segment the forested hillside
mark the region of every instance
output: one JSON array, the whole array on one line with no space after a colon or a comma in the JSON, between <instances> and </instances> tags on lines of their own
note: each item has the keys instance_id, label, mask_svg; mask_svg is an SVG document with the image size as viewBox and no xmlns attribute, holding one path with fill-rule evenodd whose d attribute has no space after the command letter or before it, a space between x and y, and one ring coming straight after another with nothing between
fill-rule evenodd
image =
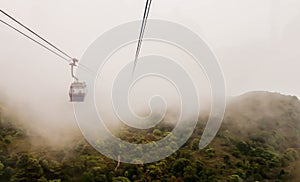
<instances>
[{"instance_id":1,"label":"forested hillside","mask_svg":"<svg viewBox=\"0 0 300 182\"><path fill-rule=\"evenodd\" d=\"M222 126L217 136L207 149L199 151L198 145L207 117L201 116L195 132L188 142L178 151L168 158L154 163L134 165L121 163L120 167L115 171L116 162L103 156L93 149L83 138L78 138L61 148L49 147L46 142L42 145L36 145L25 129L19 126L11 114L4 114L1 108L0 119L0 181L27 182L38 181L42 182L77 181L87 182L106 181L118 181L122 182L131 181L164 181L168 182L185 181L300 181L297 176L299 163L300 133L300 102L296 97L286 96L274 93L262 92L253 92L234 98L230 98ZM138 132L130 132L124 129L118 134L121 138L137 143L158 140L174 127L165 123L150 130Z\"/></svg>"}]
</instances>

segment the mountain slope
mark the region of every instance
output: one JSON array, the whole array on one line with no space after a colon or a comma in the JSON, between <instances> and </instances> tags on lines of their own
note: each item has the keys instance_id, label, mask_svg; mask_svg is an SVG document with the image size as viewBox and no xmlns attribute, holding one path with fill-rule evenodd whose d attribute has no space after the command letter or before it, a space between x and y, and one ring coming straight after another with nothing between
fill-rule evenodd
<instances>
[{"instance_id":1,"label":"mountain slope","mask_svg":"<svg viewBox=\"0 0 300 182\"><path fill-rule=\"evenodd\" d=\"M204 126L206 116L202 116L191 139L178 151L166 159L150 164L141 164L137 165L123 164L115 171L116 162L101 155L85 142L83 138L74 140L62 149L51 148L45 142L44 146L30 147L34 140L30 140L24 131L15 127L12 119L0 113L0 181L105 181L297 181L298 171L294 168L300 165L299 161L300 119L300 101L295 97L266 92L251 92L229 100L223 124L217 136L207 149L198 151L198 145ZM141 131L129 132L123 129L118 135L124 139L130 139L132 143L147 142L161 139L174 126L161 125L152 129Z\"/></svg>"}]
</instances>

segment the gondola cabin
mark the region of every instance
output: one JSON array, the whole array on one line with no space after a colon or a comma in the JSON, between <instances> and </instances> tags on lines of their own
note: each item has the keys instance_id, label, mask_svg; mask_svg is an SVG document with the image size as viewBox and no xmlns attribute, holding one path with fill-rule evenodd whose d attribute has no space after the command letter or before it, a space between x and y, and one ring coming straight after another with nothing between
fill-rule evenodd
<instances>
[{"instance_id":1,"label":"gondola cabin","mask_svg":"<svg viewBox=\"0 0 300 182\"><path fill-rule=\"evenodd\" d=\"M85 82L81 82L75 81L77 82L73 82L70 87L69 94L71 103L72 102L84 102L84 101L86 94L86 86Z\"/></svg>"}]
</instances>

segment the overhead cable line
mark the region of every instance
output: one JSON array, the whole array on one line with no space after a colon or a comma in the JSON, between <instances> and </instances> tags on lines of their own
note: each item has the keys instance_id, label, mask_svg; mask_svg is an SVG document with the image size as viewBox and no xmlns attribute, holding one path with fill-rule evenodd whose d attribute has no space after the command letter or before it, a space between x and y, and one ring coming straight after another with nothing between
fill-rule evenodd
<instances>
[{"instance_id":1,"label":"overhead cable line","mask_svg":"<svg viewBox=\"0 0 300 182\"><path fill-rule=\"evenodd\" d=\"M60 49L56 46L51 43L39 35L37 33L26 26L19 21L17 20L13 17L7 13L0 9L0 12L15 22L23 27L27 30L29 31L36 36L51 46L61 53L68 57L68 58L72 59L73 58L66 53Z\"/></svg>"},{"instance_id":2,"label":"overhead cable line","mask_svg":"<svg viewBox=\"0 0 300 182\"><path fill-rule=\"evenodd\" d=\"M64 60L68 62L70 61L66 58L62 56L56 52L46 46L34 39L28 35L22 32L16 28L14 27L10 24L0 19L0 22L4 24L12 29L17 32L29 39L34 42L46 49L51 52L58 56Z\"/></svg>"},{"instance_id":3,"label":"overhead cable line","mask_svg":"<svg viewBox=\"0 0 300 182\"><path fill-rule=\"evenodd\" d=\"M52 53L53 53L58 56L64 60L68 62L71 62L73 58L63 51L56 46L51 43L45 39L29 28L23 24L19 21L14 18L13 17L2 10L0 8L0 12L2 13L18 24L20 25L31 33L33 34L55 49L64 55L64 56L61 55L51 49L38 41L20 30L16 28L12 25L2 20L0 20L0 22L4 24L17 32L21 34L27 38L38 44ZM84 69L84 70L89 72L93 72L93 71L84 65L83 65L79 63L78 65L81 67L78 67ZM64 57L65 56L67 57ZM70 59L67 59L68 58Z\"/></svg>"},{"instance_id":4,"label":"overhead cable line","mask_svg":"<svg viewBox=\"0 0 300 182\"><path fill-rule=\"evenodd\" d=\"M137 46L134 62L134 66L133 68L132 75L133 75L137 65L137 61L139 57L140 52L143 40L145 30L149 14L152 1L153 0L147 0L146 3L144 12L143 19L140 32Z\"/></svg>"}]
</instances>

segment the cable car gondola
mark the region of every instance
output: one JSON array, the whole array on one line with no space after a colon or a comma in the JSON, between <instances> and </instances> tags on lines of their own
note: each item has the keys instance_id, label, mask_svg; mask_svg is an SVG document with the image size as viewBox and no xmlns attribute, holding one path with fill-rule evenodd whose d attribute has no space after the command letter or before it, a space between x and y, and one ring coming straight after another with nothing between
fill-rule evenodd
<instances>
[{"instance_id":1,"label":"cable car gondola","mask_svg":"<svg viewBox=\"0 0 300 182\"><path fill-rule=\"evenodd\" d=\"M69 94L71 103L72 102L84 102L84 100L86 93L86 86L85 82L78 82L76 81L71 84Z\"/></svg>"},{"instance_id":2,"label":"cable car gondola","mask_svg":"<svg viewBox=\"0 0 300 182\"><path fill-rule=\"evenodd\" d=\"M70 100L72 102L83 102L86 95L86 86L85 82L80 82L77 77L75 77L73 68L78 65L75 64L79 61L78 60L73 58L63 51L45 39L29 28L11 16L7 13L0 9L0 12L21 26L40 39L46 43L57 51L55 51L42 43L31 36L27 34L10 24L0 19L0 23L2 23L17 32L46 49L64 60L68 62L72 61L71 66L71 71L72 77L75 81L71 84L69 92ZM83 65L82 64L80 68L84 68L85 70L91 72L88 68Z\"/></svg>"},{"instance_id":3,"label":"cable car gondola","mask_svg":"<svg viewBox=\"0 0 300 182\"><path fill-rule=\"evenodd\" d=\"M75 81L71 84L69 92L70 102L84 102L84 101L86 94L86 83L84 82L80 82L76 76L74 74L74 66L75 68L76 64L78 61L77 59L72 59L72 61L74 62L70 63L71 67L71 74Z\"/></svg>"}]
</instances>

